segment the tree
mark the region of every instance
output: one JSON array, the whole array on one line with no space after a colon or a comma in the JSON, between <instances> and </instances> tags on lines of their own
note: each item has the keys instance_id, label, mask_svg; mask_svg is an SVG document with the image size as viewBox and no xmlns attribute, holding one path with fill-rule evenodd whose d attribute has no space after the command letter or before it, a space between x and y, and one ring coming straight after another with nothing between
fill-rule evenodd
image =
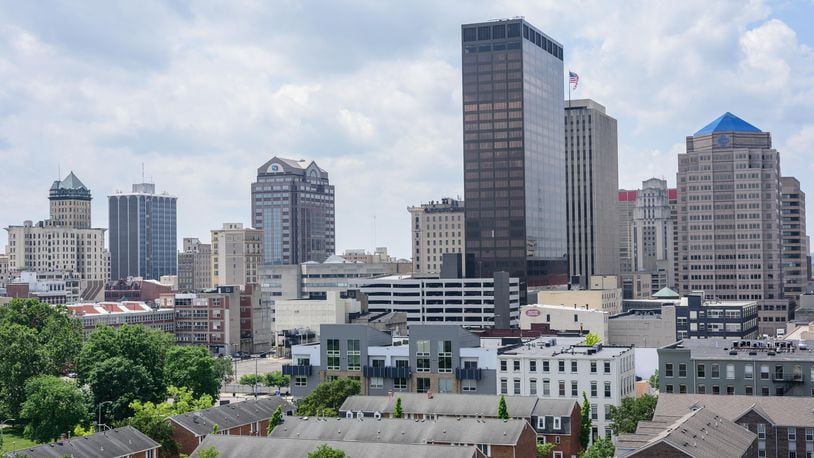
<instances>
[{"instance_id":1,"label":"tree","mask_svg":"<svg viewBox=\"0 0 814 458\"><path fill-rule=\"evenodd\" d=\"M269 421L267 431L267 435L271 434L275 427L283 423L283 414L281 406L278 406L274 413Z\"/></svg>"},{"instance_id":2,"label":"tree","mask_svg":"<svg viewBox=\"0 0 814 458\"><path fill-rule=\"evenodd\" d=\"M276 371L265 374L264 379L264 383L268 386L273 386L279 388L285 386L289 386L290 382L290 377L286 375L283 375L281 371Z\"/></svg>"},{"instance_id":3,"label":"tree","mask_svg":"<svg viewBox=\"0 0 814 458\"><path fill-rule=\"evenodd\" d=\"M591 408L587 397L587 393L583 390L583 403L581 407L581 421L580 442L582 450L586 450L591 442L592 427Z\"/></svg>"},{"instance_id":4,"label":"tree","mask_svg":"<svg viewBox=\"0 0 814 458\"><path fill-rule=\"evenodd\" d=\"M234 372L231 359L225 358L222 355L214 359L214 367L219 379L223 383L230 383L233 379Z\"/></svg>"},{"instance_id":5,"label":"tree","mask_svg":"<svg viewBox=\"0 0 814 458\"><path fill-rule=\"evenodd\" d=\"M630 397L623 398L620 407L611 406L610 416L611 418L611 427L615 434L626 433L634 433L637 427L639 421L647 421L652 420L657 402L658 397L646 394L637 399Z\"/></svg>"},{"instance_id":6,"label":"tree","mask_svg":"<svg viewBox=\"0 0 814 458\"><path fill-rule=\"evenodd\" d=\"M137 400L130 403L129 407L133 412L133 416L128 420L129 424L150 437L161 445L159 452L160 457L169 457L178 455L179 446L173 437L173 431L168 418L174 415L212 407L214 402L212 396L204 395L196 399L188 388L177 388L172 386L167 389L171 400L166 401L156 404L149 402L143 403Z\"/></svg>"},{"instance_id":7,"label":"tree","mask_svg":"<svg viewBox=\"0 0 814 458\"><path fill-rule=\"evenodd\" d=\"M316 449L308 454L308 458L346 458L347 456L344 451L330 447L326 444L322 444Z\"/></svg>"},{"instance_id":8,"label":"tree","mask_svg":"<svg viewBox=\"0 0 814 458\"><path fill-rule=\"evenodd\" d=\"M605 437L601 437L596 439L593 443L581 456L581 458L612 458L615 454L615 447L610 439Z\"/></svg>"},{"instance_id":9,"label":"tree","mask_svg":"<svg viewBox=\"0 0 814 458\"><path fill-rule=\"evenodd\" d=\"M253 374L247 374L242 376L241 376L239 380L239 383L245 385L253 385L257 383L263 383L262 376L261 376Z\"/></svg>"},{"instance_id":10,"label":"tree","mask_svg":"<svg viewBox=\"0 0 814 458\"><path fill-rule=\"evenodd\" d=\"M166 394L166 384L164 375L166 356L169 348L174 345L174 337L162 331L141 326L123 325L117 328L101 327L96 329L85 342L77 359L76 367L80 383L87 383L91 388L95 405L107 401L114 401L110 408L115 419L122 419L131 415L129 404L134 400L160 402Z\"/></svg>"},{"instance_id":11,"label":"tree","mask_svg":"<svg viewBox=\"0 0 814 458\"><path fill-rule=\"evenodd\" d=\"M18 417L25 398L25 383L29 378L46 373L47 361L43 347L39 344L37 334L34 329L15 323L3 323L0 328L0 374L0 413L9 417Z\"/></svg>"},{"instance_id":12,"label":"tree","mask_svg":"<svg viewBox=\"0 0 814 458\"><path fill-rule=\"evenodd\" d=\"M26 437L37 442L47 442L57 439L63 434L70 433L78 422L82 422L87 419L88 413L83 394L73 381L67 381L55 376L38 376L28 380L25 386L26 399L22 406L20 417L28 422L23 433Z\"/></svg>"},{"instance_id":13,"label":"tree","mask_svg":"<svg viewBox=\"0 0 814 458\"><path fill-rule=\"evenodd\" d=\"M507 408L505 397L501 394L499 401L497 416L501 419L509 419L510 417Z\"/></svg>"},{"instance_id":14,"label":"tree","mask_svg":"<svg viewBox=\"0 0 814 458\"><path fill-rule=\"evenodd\" d=\"M180 387L188 387L195 396L209 395L216 398L220 391L221 379L215 365L216 358L212 357L207 349L201 346L172 346L167 349L164 373L165 382L169 385Z\"/></svg>"},{"instance_id":15,"label":"tree","mask_svg":"<svg viewBox=\"0 0 814 458\"><path fill-rule=\"evenodd\" d=\"M601 343L601 339L597 334L593 332L589 332L586 337L584 344L588 346L593 346L598 344Z\"/></svg>"},{"instance_id":16,"label":"tree","mask_svg":"<svg viewBox=\"0 0 814 458\"><path fill-rule=\"evenodd\" d=\"M555 448L556 444L548 442L544 444L536 443L536 458L550 458L553 450Z\"/></svg>"},{"instance_id":17,"label":"tree","mask_svg":"<svg viewBox=\"0 0 814 458\"><path fill-rule=\"evenodd\" d=\"M402 403L402 399L399 395L399 397L397 397L395 406L393 414L394 418L400 419L404 417Z\"/></svg>"},{"instance_id":18,"label":"tree","mask_svg":"<svg viewBox=\"0 0 814 458\"><path fill-rule=\"evenodd\" d=\"M346 399L350 396L359 394L361 389L359 381L347 378L339 378L334 380L321 383L307 396L300 400L298 405L297 414L301 416L314 416L320 413L327 416L326 409L332 409L332 412L337 412Z\"/></svg>"},{"instance_id":19,"label":"tree","mask_svg":"<svg viewBox=\"0 0 814 458\"><path fill-rule=\"evenodd\" d=\"M649 380L648 381L649 385L655 390L659 390L659 373L658 369L656 369L654 374L650 376Z\"/></svg>"},{"instance_id":20,"label":"tree","mask_svg":"<svg viewBox=\"0 0 814 458\"><path fill-rule=\"evenodd\" d=\"M196 454L197 458L218 458L220 455L216 448L213 446L209 447L201 450Z\"/></svg>"}]
</instances>

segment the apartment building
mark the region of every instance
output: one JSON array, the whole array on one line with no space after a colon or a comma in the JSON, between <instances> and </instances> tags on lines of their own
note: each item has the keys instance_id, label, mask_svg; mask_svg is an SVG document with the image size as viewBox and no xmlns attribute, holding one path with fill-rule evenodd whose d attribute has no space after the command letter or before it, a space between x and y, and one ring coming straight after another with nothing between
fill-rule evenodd
<instances>
[{"instance_id":1,"label":"apartment building","mask_svg":"<svg viewBox=\"0 0 814 458\"><path fill-rule=\"evenodd\" d=\"M341 324L337 325L321 325L319 335L319 343L292 346L292 364L283 366L283 373L291 376L291 394L296 397L307 396L320 382L339 377L351 377L361 381L362 394L385 395L392 392L495 394L495 374L498 346L481 346L481 338L457 325L411 325L409 337L395 337L362 324Z\"/></svg>"},{"instance_id":2,"label":"apartment building","mask_svg":"<svg viewBox=\"0 0 814 458\"><path fill-rule=\"evenodd\" d=\"M416 206L408 207L411 219L412 250L413 272L419 274L435 274L440 273L443 253L464 253L464 212L464 201L446 197L438 201L432 201Z\"/></svg>"},{"instance_id":3,"label":"apartment building","mask_svg":"<svg viewBox=\"0 0 814 458\"><path fill-rule=\"evenodd\" d=\"M405 312L410 324L453 323L472 328L516 328L519 322L520 290L518 278L510 278L506 272L498 272L491 278L425 278L409 275L396 275L356 281L359 291L366 295L368 300L368 308L371 313L390 312Z\"/></svg>"},{"instance_id":4,"label":"apartment building","mask_svg":"<svg viewBox=\"0 0 814 458\"><path fill-rule=\"evenodd\" d=\"M178 290L187 292L207 289L211 287L212 273L211 269L212 265L211 259L212 253L212 248L211 244L201 243L198 238L183 238L183 251L178 253Z\"/></svg>"},{"instance_id":5,"label":"apartment building","mask_svg":"<svg viewBox=\"0 0 814 458\"><path fill-rule=\"evenodd\" d=\"M258 283L259 270L262 263L262 231L250 228L244 228L242 223L224 223L222 229L211 231L211 285L215 286L222 285L242 285L252 283Z\"/></svg>"},{"instance_id":6,"label":"apartment building","mask_svg":"<svg viewBox=\"0 0 814 458\"><path fill-rule=\"evenodd\" d=\"M805 194L801 189L799 180L793 177L781 177L782 259L784 287L784 295L788 299L792 312L800 303L800 296L808 290L808 286L810 266L810 250L806 228Z\"/></svg>"},{"instance_id":7,"label":"apartment building","mask_svg":"<svg viewBox=\"0 0 814 458\"><path fill-rule=\"evenodd\" d=\"M811 349L814 341L710 339L703 340L687 339L658 349L659 365L659 388L662 393L687 393L720 395L777 396L794 396L809 397L814 396L814 371L814 353Z\"/></svg>"},{"instance_id":8,"label":"apartment building","mask_svg":"<svg viewBox=\"0 0 814 458\"><path fill-rule=\"evenodd\" d=\"M610 407L621 405L622 399L634 395L635 372L633 350L628 346L611 346L599 344L594 346L582 346L583 338L543 337L509 348L502 349L498 355L497 392L508 396L535 396L543 398L567 399L582 402L583 393L587 394L590 404L594 438L598 435L610 436Z\"/></svg>"}]
</instances>

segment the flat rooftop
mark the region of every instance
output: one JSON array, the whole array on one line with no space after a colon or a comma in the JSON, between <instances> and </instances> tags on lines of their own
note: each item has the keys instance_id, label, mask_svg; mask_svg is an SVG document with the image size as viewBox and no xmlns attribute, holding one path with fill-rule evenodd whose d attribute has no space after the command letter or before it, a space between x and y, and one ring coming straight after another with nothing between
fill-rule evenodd
<instances>
[{"instance_id":1,"label":"flat rooftop","mask_svg":"<svg viewBox=\"0 0 814 458\"><path fill-rule=\"evenodd\" d=\"M585 339L581 337L542 337L505 350L500 354L505 355L514 355L544 357L560 357L572 359L588 358L592 359L599 358L610 358L624 354L626 352L631 351L632 347L628 346L609 346L600 344L592 347L580 345Z\"/></svg>"},{"instance_id":2,"label":"flat rooftop","mask_svg":"<svg viewBox=\"0 0 814 458\"><path fill-rule=\"evenodd\" d=\"M784 340L740 339L686 339L658 349L659 351L666 350L688 350L692 359L713 360L778 361L814 361L814 341L809 340L803 341Z\"/></svg>"}]
</instances>

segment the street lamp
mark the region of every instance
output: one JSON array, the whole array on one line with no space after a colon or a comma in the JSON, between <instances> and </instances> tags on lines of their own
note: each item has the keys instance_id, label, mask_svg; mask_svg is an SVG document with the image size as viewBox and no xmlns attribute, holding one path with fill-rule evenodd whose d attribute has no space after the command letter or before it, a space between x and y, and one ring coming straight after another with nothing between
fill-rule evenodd
<instances>
[{"instance_id":1,"label":"street lamp","mask_svg":"<svg viewBox=\"0 0 814 458\"><path fill-rule=\"evenodd\" d=\"M112 401L104 401L98 405L97 408L98 414L97 431L98 433L101 428L102 423L101 422L101 409L103 405L107 404L111 404L114 402Z\"/></svg>"},{"instance_id":2,"label":"street lamp","mask_svg":"<svg viewBox=\"0 0 814 458\"><path fill-rule=\"evenodd\" d=\"M0 445L1 447L3 443L4 445L3 430L4 430L7 423L7 422L15 420L14 418L9 418L0 423ZM6 455L1 455L4 456Z\"/></svg>"}]
</instances>

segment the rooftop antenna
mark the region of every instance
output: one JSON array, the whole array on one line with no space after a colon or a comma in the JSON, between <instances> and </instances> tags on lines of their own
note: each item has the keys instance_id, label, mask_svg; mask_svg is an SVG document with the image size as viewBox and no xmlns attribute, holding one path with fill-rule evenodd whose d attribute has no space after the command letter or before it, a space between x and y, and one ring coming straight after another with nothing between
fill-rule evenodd
<instances>
[{"instance_id":1,"label":"rooftop antenna","mask_svg":"<svg viewBox=\"0 0 814 458\"><path fill-rule=\"evenodd\" d=\"M144 174L145 176L144 169L144 162L142 162L142 175L141 173L142 177L142 181L140 182L145 183Z\"/></svg>"},{"instance_id":2,"label":"rooftop antenna","mask_svg":"<svg viewBox=\"0 0 814 458\"><path fill-rule=\"evenodd\" d=\"M61 165L59 161L58 162L58 173L57 180L61 179Z\"/></svg>"}]
</instances>

